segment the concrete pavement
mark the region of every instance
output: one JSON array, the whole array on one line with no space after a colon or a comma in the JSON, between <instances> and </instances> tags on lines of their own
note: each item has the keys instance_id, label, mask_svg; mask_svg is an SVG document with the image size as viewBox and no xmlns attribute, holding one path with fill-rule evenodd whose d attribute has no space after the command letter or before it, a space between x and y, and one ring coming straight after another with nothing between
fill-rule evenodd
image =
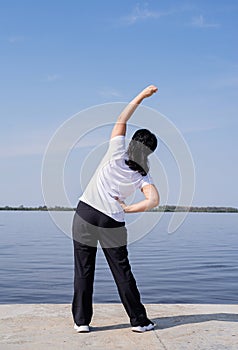
<instances>
[{"instance_id":1,"label":"concrete pavement","mask_svg":"<svg viewBox=\"0 0 238 350\"><path fill-rule=\"evenodd\" d=\"M9 305L0 305L0 350L19 350L63 349L103 350L113 350L117 349L136 350L238 350L238 305L176 304L149 304L145 305L148 313L148 317L157 323L156 329L142 334L132 332L127 315L120 304L95 304L91 333L77 334L73 328L73 322L71 314L71 306L67 304L13 304Z\"/></svg>"}]
</instances>

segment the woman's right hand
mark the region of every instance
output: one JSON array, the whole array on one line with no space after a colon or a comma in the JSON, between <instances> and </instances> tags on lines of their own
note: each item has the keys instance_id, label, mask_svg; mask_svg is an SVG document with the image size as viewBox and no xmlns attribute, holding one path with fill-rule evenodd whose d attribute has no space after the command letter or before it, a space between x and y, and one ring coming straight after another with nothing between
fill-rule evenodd
<instances>
[{"instance_id":1,"label":"woman's right hand","mask_svg":"<svg viewBox=\"0 0 238 350\"><path fill-rule=\"evenodd\" d=\"M158 91L158 88L157 87L153 85L150 85L147 87L143 90L142 89L141 96L144 98L150 97L151 96Z\"/></svg>"},{"instance_id":2,"label":"woman's right hand","mask_svg":"<svg viewBox=\"0 0 238 350\"><path fill-rule=\"evenodd\" d=\"M125 211L127 206L124 201L121 200L117 197L115 197L115 198L121 206L123 210L124 211Z\"/></svg>"}]
</instances>

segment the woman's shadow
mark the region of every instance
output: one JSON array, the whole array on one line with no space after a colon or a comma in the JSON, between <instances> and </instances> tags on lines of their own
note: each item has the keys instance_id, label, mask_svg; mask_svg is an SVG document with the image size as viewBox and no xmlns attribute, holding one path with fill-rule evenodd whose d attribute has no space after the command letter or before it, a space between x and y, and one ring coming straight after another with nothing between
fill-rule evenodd
<instances>
[{"instance_id":1,"label":"woman's shadow","mask_svg":"<svg viewBox=\"0 0 238 350\"><path fill-rule=\"evenodd\" d=\"M155 330L161 329L165 329L174 327L187 324L199 323L211 321L217 320L215 321L230 322L238 322L238 314L226 313L215 313L211 314L202 314L186 315L182 315L166 317L160 317L154 318L151 320L157 324ZM120 329L132 327L128 324L118 324L116 325L109 325L105 326L93 327L93 331L102 331Z\"/></svg>"},{"instance_id":2,"label":"woman's shadow","mask_svg":"<svg viewBox=\"0 0 238 350\"><path fill-rule=\"evenodd\" d=\"M238 322L238 314L226 313L214 313L212 314L202 314L186 315L182 315L166 317L159 317L155 319L154 320L158 326L158 329L165 329L187 324L200 323L204 322L213 321L234 322Z\"/></svg>"}]
</instances>

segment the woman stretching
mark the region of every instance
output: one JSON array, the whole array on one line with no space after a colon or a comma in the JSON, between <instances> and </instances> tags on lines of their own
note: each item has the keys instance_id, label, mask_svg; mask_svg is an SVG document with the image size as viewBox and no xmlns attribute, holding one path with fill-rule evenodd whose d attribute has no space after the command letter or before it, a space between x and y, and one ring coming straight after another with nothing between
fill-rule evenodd
<instances>
[{"instance_id":1,"label":"woman stretching","mask_svg":"<svg viewBox=\"0 0 238 350\"><path fill-rule=\"evenodd\" d=\"M92 301L96 254L98 241L101 246L114 278L121 300L130 320L133 332L144 332L154 329L155 325L147 316L145 308L141 302L139 292L128 260L127 241L127 231L125 227L125 213L133 213L142 212L151 209L159 204L159 194L149 173L147 157L157 148L157 139L149 130L141 129L136 131L130 142L127 151L125 147L126 124L139 104L146 98L157 92L158 88L152 85L146 88L135 97L121 113L112 131L108 150L94 175L80 198L73 221L74 269L74 295L72 305L72 312L74 320L74 327L77 332L88 332L93 313ZM135 204L127 205L123 201L139 188L144 195L145 199Z\"/></svg>"}]
</instances>

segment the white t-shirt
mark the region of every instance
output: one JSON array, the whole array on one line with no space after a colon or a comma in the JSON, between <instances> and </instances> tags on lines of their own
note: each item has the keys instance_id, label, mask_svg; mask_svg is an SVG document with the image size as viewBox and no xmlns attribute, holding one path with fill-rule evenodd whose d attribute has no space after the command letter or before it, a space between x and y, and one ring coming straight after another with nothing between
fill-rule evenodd
<instances>
[{"instance_id":1,"label":"white t-shirt","mask_svg":"<svg viewBox=\"0 0 238 350\"><path fill-rule=\"evenodd\" d=\"M137 190L142 188L143 186L154 183L150 175L142 176L139 172L131 170L126 164L124 160L128 159L125 147L125 136L120 135L113 138L110 141L108 150L86 188L83 194L80 198L80 200L88 204L96 209L118 221L123 222L125 219L125 214L117 200L114 198L118 198L123 201Z\"/></svg>"}]
</instances>

